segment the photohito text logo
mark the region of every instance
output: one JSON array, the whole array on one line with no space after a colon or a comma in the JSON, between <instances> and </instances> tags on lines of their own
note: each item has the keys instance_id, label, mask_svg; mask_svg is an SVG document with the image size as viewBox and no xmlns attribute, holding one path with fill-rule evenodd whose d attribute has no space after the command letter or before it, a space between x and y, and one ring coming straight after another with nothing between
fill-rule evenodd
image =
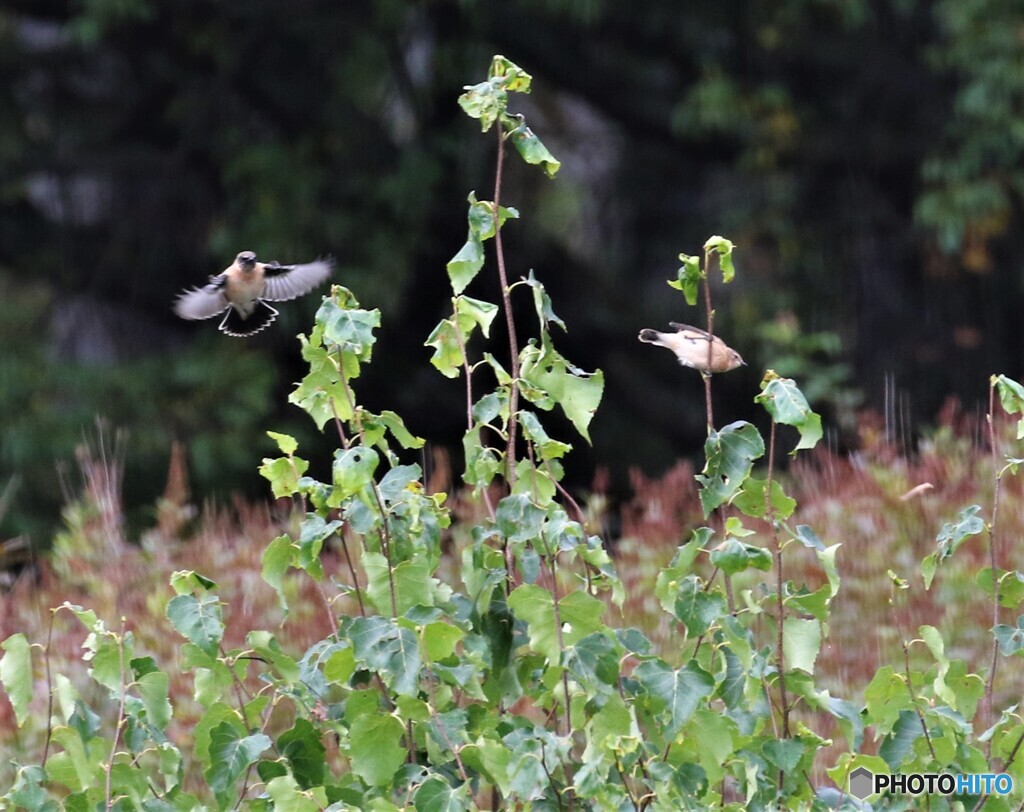
<instances>
[{"instance_id":1,"label":"photohito text logo","mask_svg":"<svg viewBox=\"0 0 1024 812\"><path fill-rule=\"evenodd\" d=\"M916 796L923 795L1009 795L1013 788L1013 778L1005 773L983 773L961 774L931 773L900 773L896 774L874 773L864 767L859 767L851 771L849 778L849 793L861 800L873 794L890 793Z\"/></svg>"}]
</instances>

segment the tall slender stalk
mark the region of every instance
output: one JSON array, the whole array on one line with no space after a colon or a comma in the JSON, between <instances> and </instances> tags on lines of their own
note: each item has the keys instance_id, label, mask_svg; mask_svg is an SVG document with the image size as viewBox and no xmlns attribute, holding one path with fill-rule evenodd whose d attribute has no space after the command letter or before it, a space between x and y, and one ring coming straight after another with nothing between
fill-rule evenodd
<instances>
[{"instance_id":1,"label":"tall slender stalk","mask_svg":"<svg viewBox=\"0 0 1024 812\"><path fill-rule=\"evenodd\" d=\"M704 258L703 289L707 323L708 342L707 365L708 372L701 372L704 385L707 428L708 438L714 430L712 390L712 375L710 371L712 364L712 353L714 337L714 318L715 312L713 308L710 289L711 263L714 252L706 247ZM730 575L724 574L723 579L730 613L735 613L735 604ZM714 574L708 584L714 579Z\"/></svg>"},{"instance_id":2,"label":"tall slender stalk","mask_svg":"<svg viewBox=\"0 0 1024 812\"><path fill-rule=\"evenodd\" d=\"M714 335L714 311L712 307L710 287L711 261L713 254L712 249L705 249L703 287L707 321L708 344L707 357L707 366L708 372L702 373L705 391L706 411L708 434L712 432L714 426L710 369L712 365L712 354Z\"/></svg>"},{"instance_id":3,"label":"tall slender stalk","mask_svg":"<svg viewBox=\"0 0 1024 812\"><path fill-rule=\"evenodd\" d=\"M987 418L990 440L990 450L995 477L991 518L988 525L990 566L992 575L992 628L994 629L1000 624L999 609L999 584L997 574L998 548L997 524L1001 490L1001 473L999 469L999 457L994 415L995 411L995 394L996 386L994 382L990 384L989 403ZM994 685L998 662L998 641L993 635L992 652L989 673L985 688L985 707L989 726L995 723L993 704ZM986 758L991 759L992 738L986 741Z\"/></svg>"},{"instance_id":4,"label":"tall slender stalk","mask_svg":"<svg viewBox=\"0 0 1024 812\"><path fill-rule=\"evenodd\" d=\"M500 200L504 163L504 135L500 124L494 128L497 132L498 148L495 176L494 205L495 251L503 304L508 333L512 382L510 396L508 434L506 454L506 477L510 490L516 483L516 445L518 421L519 389L519 381L520 371L518 341L515 327L501 234L500 209Z\"/></svg>"},{"instance_id":5,"label":"tall slender stalk","mask_svg":"<svg viewBox=\"0 0 1024 812\"><path fill-rule=\"evenodd\" d=\"M770 430L768 454L768 466L765 490L765 515L769 524L772 541L772 553L775 572L778 609L777 619L776 656L779 673L780 702L782 718L782 738L790 738L790 728L789 724L790 708L785 680L784 639L785 607L783 598L784 580L781 543L779 539L771 496L773 480L776 436L776 421L772 418Z\"/></svg>"}]
</instances>

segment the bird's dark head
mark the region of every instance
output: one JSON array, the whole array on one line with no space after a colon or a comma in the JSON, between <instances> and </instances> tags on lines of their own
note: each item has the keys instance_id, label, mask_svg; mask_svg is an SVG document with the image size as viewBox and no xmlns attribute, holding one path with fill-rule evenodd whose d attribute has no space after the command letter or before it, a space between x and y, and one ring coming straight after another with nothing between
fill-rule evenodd
<instances>
[{"instance_id":1,"label":"bird's dark head","mask_svg":"<svg viewBox=\"0 0 1024 812\"><path fill-rule=\"evenodd\" d=\"M243 251L236 256L236 263L243 268L252 268L256 262L256 256L254 252L250 251Z\"/></svg>"}]
</instances>

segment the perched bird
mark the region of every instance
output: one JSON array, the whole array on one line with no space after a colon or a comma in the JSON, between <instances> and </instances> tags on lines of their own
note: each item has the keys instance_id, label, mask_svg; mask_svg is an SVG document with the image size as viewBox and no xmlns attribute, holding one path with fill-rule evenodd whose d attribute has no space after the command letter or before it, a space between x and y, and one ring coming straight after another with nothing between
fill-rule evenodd
<instances>
[{"instance_id":1,"label":"perched bird","mask_svg":"<svg viewBox=\"0 0 1024 812\"><path fill-rule=\"evenodd\" d=\"M192 320L207 319L224 313L219 329L228 335L237 337L250 336L262 330L275 320L279 312L266 302L291 300L305 294L325 281L332 274L334 258L320 259L307 264L287 265L259 262L252 251L244 251L238 254L233 264L220 274L210 277L207 285L183 292L174 305L174 312L182 318Z\"/></svg>"},{"instance_id":2,"label":"perched bird","mask_svg":"<svg viewBox=\"0 0 1024 812\"><path fill-rule=\"evenodd\" d=\"M717 336L712 337L705 331L691 326L670 322L670 326L676 331L672 333L664 333L651 329L642 329L638 337L640 341L665 347L674 352L681 364L698 370L704 375L729 371L745 364L741 356L734 350L730 348ZM709 358L709 339L711 339L710 366L708 362Z\"/></svg>"}]
</instances>

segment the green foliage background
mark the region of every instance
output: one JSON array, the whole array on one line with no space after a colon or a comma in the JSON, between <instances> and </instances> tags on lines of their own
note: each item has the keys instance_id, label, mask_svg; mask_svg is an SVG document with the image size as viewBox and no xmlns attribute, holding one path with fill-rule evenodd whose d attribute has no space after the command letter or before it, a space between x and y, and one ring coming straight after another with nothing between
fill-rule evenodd
<instances>
[{"instance_id":1,"label":"green foliage background","mask_svg":"<svg viewBox=\"0 0 1024 812\"><path fill-rule=\"evenodd\" d=\"M220 269L243 247L286 262L331 252L339 258L338 277L397 327L381 334L380 358L364 385L368 403L392 404L420 434L458 444L458 393L423 371L421 340L448 305L436 275L466 230L458 202L487 175L488 143L473 140L452 95L496 51L527 65L549 91L526 109L564 165L557 184L519 168L508 174L509 193L539 225L510 231L516 252L541 272L567 323L566 354L616 380L592 429L596 451L583 454L568 472L579 480L598 462L621 474L633 462L654 470L701 446L703 416L678 404L700 400L700 385L644 358L635 331L679 316L662 287L678 245L698 244L716 229L743 247L744 273L722 301L721 329L754 367L772 362L782 375L800 375L815 406L841 422L861 399L881 409L887 389L904 393L913 415L930 419L949 393L975 398L977 369L1022 370L1015 315L1022 305L1021 218L1024 74L1020 69L1021 12L1011 0L773 0L765 3L649 1L641 9L609 0L237 3L143 0L15 0L0 10L0 246L0 486L17 473L23 483L1 531L19 533L60 502L54 463L66 459L98 413L130 432L129 484L149 496L159 490L170 438L188 441L197 493L255 486L248 451L295 374L293 335L311 320L314 302L284 308L278 331L244 347L172 318L168 305L177 291ZM753 374L724 381L719 396L732 399L753 384ZM96 312L84 324L68 315L80 303ZM638 417L652 429L641 437L628 429Z\"/></svg>"}]
</instances>

